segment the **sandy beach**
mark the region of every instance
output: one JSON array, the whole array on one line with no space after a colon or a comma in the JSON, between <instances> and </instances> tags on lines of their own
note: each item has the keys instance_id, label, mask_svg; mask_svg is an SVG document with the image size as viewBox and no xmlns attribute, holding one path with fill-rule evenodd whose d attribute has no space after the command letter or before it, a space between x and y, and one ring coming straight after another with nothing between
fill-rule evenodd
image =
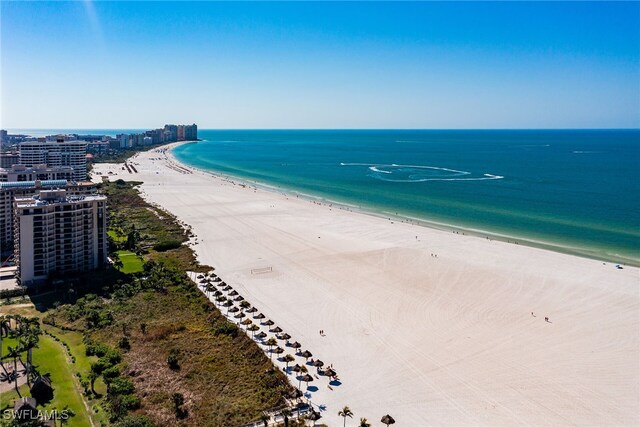
<instances>
[{"instance_id":1,"label":"sandy beach","mask_svg":"<svg viewBox=\"0 0 640 427\"><path fill-rule=\"evenodd\" d=\"M379 218L240 183L189 168L166 156L163 147L140 153L130 160L138 173L131 173L116 164L94 164L93 180L101 181L101 175L144 182L141 187L144 198L163 207L191 226L198 239L193 246L201 262L215 267L217 274L303 346L338 372L341 384L330 387L322 375L310 384L310 401L322 412L321 422L342 427L343 419L336 414L346 404L354 411L354 420L346 420L350 426L363 416L375 425L388 412L400 426L453 425L640 425L640 275L637 267L618 268L609 263Z\"/></svg>"}]
</instances>

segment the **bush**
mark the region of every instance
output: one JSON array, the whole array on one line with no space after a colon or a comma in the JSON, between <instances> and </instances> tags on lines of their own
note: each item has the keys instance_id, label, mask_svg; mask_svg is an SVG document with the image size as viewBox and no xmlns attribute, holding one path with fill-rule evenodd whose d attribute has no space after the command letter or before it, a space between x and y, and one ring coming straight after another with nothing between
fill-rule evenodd
<instances>
[{"instance_id":1,"label":"bush","mask_svg":"<svg viewBox=\"0 0 640 427\"><path fill-rule=\"evenodd\" d=\"M127 379L119 377L114 379L110 384L109 389L109 395L113 396L120 395L127 395L133 393L134 389L133 383Z\"/></svg>"},{"instance_id":2,"label":"bush","mask_svg":"<svg viewBox=\"0 0 640 427\"><path fill-rule=\"evenodd\" d=\"M129 339L125 336L124 336L120 338L118 342L118 347L125 350L130 350L131 346L130 345Z\"/></svg>"},{"instance_id":3,"label":"bush","mask_svg":"<svg viewBox=\"0 0 640 427\"><path fill-rule=\"evenodd\" d=\"M239 329L236 325L224 320L217 322L214 326L214 334L217 335L223 334L234 338L237 337Z\"/></svg>"},{"instance_id":4,"label":"bush","mask_svg":"<svg viewBox=\"0 0 640 427\"><path fill-rule=\"evenodd\" d=\"M138 409L140 406L140 399L136 396L132 394L129 394L121 396L121 404L125 409L130 410Z\"/></svg>"},{"instance_id":5,"label":"bush","mask_svg":"<svg viewBox=\"0 0 640 427\"><path fill-rule=\"evenodd\" d=\"M178 351L174 349L172 349L169 354L168 358L167 359L168 366L173 370L177 370L180 368L179 363L178 355Z\"/></svg>"},{"instance_id":6,"label":"bush","mask_svg":"<svg viewBox=\"0 0 640 427\"><path fill-rule=\"evenodd\" d=\"M182 244L180 241L176 240L165 240L159 242L153 246L153 249L159 252L163 252L168 250L175 249L179 248Z\"/></svg>"},{"instance_id":7,"label":"bush","mask_svg":"<svg viewBox=\"0 0 640 427\"><path fill-rule=\"evenodd\" d=\"M124 417L121 421L116 424L116 427L153 427L153 425L147 417L144 416L134 415Z\"/></svg>"}]
</instances>

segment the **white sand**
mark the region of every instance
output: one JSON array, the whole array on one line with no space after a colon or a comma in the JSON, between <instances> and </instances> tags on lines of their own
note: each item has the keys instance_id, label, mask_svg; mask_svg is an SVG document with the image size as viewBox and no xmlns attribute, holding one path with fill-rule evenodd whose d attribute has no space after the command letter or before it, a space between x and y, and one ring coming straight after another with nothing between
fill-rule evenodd
<instances>
[{"instance_id":1,"label":"white sand","mask_svg":"<svg viewBox=\"0 0 640 427\"><path fill-rule=\"evenodd\" d=\"M455 425L640 425L640 276L637 268L616 269L613 264L533 248L460 235L323 206L270 191L245 187L196 171L189 175L175 169L155 150L134 157L138 175L122 171L120 165L96 164L97 173L116 172L124 180L141 180L145 198L159 204L192 226L199 240L195 248L201 262L215 266L220 276L321 360L333 364L343 384L328 390L326 377L313 382L312 403L326 407L322 421L330 425L343 425L336 412L346 404L356 413L350 425L365 416L376 426L383 415L389 412L400 426ZM252 268L272 267L272 273L251 274Z\"/></svg>"}]
</instances>

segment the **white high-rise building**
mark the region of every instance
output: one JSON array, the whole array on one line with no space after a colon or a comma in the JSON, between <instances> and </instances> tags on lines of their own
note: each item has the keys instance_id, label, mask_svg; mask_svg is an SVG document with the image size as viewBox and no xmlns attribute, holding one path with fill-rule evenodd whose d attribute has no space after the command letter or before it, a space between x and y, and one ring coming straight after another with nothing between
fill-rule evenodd
<instances>
[{"instance_id":1,"label":"white high-rise building","mask_svg":"<svg viewBox=\"0 0 640 427\"><path fill-rule=\"evenodd\" d=\"M3 260L10 256L14 249L14 201L16 197L30 197L42 190L61 189L67 190L67 195L90 195L96 193L96 185L89 181L78 183L72 182L66 179L53 179L55 180L0 182L0 255Z\"/></svg>"},{"instance_id":2,"label":"white high-rise building","mask_svg":"<svg viewBox=\"0 0 640 427\"><path fill-rule=\"evenodd\" d=\"M73 180L78 181L83 181L87 179L86 162L86 153L87 145L86 141L45 142L33 141L21 143L19 147L20 153L20 164L32 167L36 165L46 164L51 167L60 166L69 166L73 168L74 172Z\"/></svg>"},{"instance_id":3,"label":"white high-rise building","mask_svg":"<svg viewBox=\"0 0 640 427\"><path fill-rule=\"evenodd\" d=\"M106 197L99 195L70 196L65 190L41 190L38 194L28 197L15 197L14 209L15 256L20 282L26 286L34 286L47 280L52 273L62 274L88 271L98 268L107 262L107 224Z\"/></svg>"}]
</instances>

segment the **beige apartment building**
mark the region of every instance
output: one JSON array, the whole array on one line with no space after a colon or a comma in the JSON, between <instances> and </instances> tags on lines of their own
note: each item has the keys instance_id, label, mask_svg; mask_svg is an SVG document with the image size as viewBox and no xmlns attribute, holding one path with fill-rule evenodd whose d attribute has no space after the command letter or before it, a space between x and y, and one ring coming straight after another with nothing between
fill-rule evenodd
<instances>
[{"instance_id":1,"label":"beige apartment building","mask_svg":"<svg viewBox=\"0 0 640 427\"><path fill-rule=\"evenodd\" d=\"M40 190L37 194L27 197L16 197L14 204L14 216L15 254L19 280L23 285L34 286L47 280L52 273L62 274L89 271L100 267L107 262L107 224L106 197L99 195L71 195L63 188L53 190Z\"/></svg>"},{"instance_id":2,"label":"beige apartment building","mask_svg":"<svg viewBox=\"0 0 640 427\"><path fill-rule=\"evenodd\" d=\"M69 166L49 166L45 164L41 164L32 166L28 166L20 164L15 164L8 168L0 168L0 182L36 181L37 180L63 180L74 181L75 170Z\"/></svg>"},{"instance_id":3,"label":"beige apartment building","mask_svg":"<svg viewBox=\"0 0 640 427\"><path fill-rule=\"evenodd\" d=\"M88 181L77 183L62 179L60 180L26 181L18 182L0 182L0 255L3 261L7 259L13 252L14 248L14 199L17 197L29 197L37 193L43 189L66 189L68 195L88 195L96 193L96 185Z\"/></svg>"}]
</instances>

